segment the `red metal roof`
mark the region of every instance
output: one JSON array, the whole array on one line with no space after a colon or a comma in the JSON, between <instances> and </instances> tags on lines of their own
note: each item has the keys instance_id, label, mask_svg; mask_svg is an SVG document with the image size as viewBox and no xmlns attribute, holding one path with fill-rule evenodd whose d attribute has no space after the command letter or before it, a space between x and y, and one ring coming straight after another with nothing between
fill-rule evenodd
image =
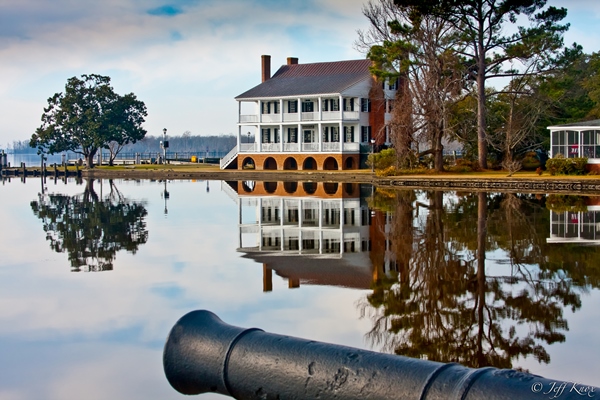
<instances>
[{"instance_id":1,"label":"red metal roof","mask_svg":"<svg viewBox=\"0 0 600 400\"><path fill-rule=\"evenodd\" d=\"M236 97L236 99L243 99L292 96L299 95L312 95L330 93L340 93L347 88L363 80L372 77L369 69L372 61L366 59L362 60L355 60L319 63L282 65L272 78L245 92Z\"/></svg>"}]
</instances>

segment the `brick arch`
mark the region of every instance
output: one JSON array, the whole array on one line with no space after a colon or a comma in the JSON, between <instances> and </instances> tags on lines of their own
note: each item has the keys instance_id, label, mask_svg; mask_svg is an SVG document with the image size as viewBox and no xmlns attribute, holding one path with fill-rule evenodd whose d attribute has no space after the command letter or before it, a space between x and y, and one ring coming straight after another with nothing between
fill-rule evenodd
<instances>
[{"instance_id":1,"label":"brick arch","mask_svg":"<svg viewBox=\"0 0 600 400\"><path fill-rule=\"evenodd\" d=\"M353 157L347 157L344 161L344 169L347 170L352 169L356 169L355 161Z\"/></svg>"},{"instance_id":2,"label":"brick arch","mask_svg":"<svg viewBox=\"0 0 600 400\"><path fill-rule=\"evenodd\" d=\"M286 180L283 185L285 192L289 194L292 194L296 192L298 188L298 182L292 182L294 181L287 182Z\"/></svg>"},{"instance_id":3,"label":"brick arch","mask_svg":"<svg viewBox=\"0 0 600 400\"><path fill-rule=\"evenodd\" d=\"M272 157L269 157L265 159L263 165L263 170L277 170L277 164L276 160Z\"/></svg>"},{"instance_id":4,"label":"brick arch","mask_svg":"<svg viewBox=\"0 0 600 400\"><path fill-rule=\"evenodd\" d=\"M339 168L339 166L337 160L333 157L328 157L324 160L323 165L323 170L338 170Z\"/></svg>"},{"instance_id":5,"label":"brick arch","mask_svg":"<svg viewBox=\"0 0 600 400\"><path fill-rule=\"evenodd\" d=\"M303 162L303 166L302 169L305 170L316 170L317 168L317 164L316 160L312 157L306 157Z\"/></svg>"},{"instance_id":6,"label":"brick arch","mask_svg":"<svg viewBox=\"0 0 600 400\"><path fill-rule=\"evenodd\" d=\"M271 194L276 192L278 186L278 182L265 182L264 181L263 186L266 192Z\"/></svg>"},{"instance_id":7,"label":"brick arch","mask_svg":"<svg viewBox=\"0 0 600 400\"><path fill-rule=\"evenodd\" d=\"M307 194L311 195L315 193L317 189L317 183L315 182L304 182L303 181L302 186L304 190Z\"/></svg>"},{"instance_id":8,"label":"brick arch","mask_svg":"<svg viewBox=\"0 0 600 400\"><path fill-rule=\"evenodd\" d=\"M330 195L334 195L337 193L339 185L337 182L324 182L323 184L323 188L326 194Z\"/></svg>"},{"instance_id":9,"label":"brick arch","mask_svg":"<svg viewBox=\"0 0 600 400\"><path fill-rule=\"evenodd\" d=\"M241 167L243 169L256 169L256 165L255 160L251 157L245 157L242 162Z\"/></svg>"},{"instance_id":10,"label":"brick arch","mask_svg":"<svg viewBox=\"0 0 600 400\"><path fill-rule=\"evenodd\" d=\"M286 158L283 164L283 169L286 170L297 170L298 168L298 164L295 158L293 157L290 157Z\"/></svg>"}]
</instances>

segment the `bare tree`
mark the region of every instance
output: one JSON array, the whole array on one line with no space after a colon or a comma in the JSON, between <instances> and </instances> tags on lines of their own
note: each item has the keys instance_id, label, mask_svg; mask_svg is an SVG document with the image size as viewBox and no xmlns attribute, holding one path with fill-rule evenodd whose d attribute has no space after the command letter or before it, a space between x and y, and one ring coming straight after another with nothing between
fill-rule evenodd
<instances>
[{"instance_id":1,"label":"bare tree","mask_svg":"<svg viewBox=\"0 0 600 400\"><path fill-rule=\"evenodd\" d=\"M363 7L363 13L371 23L371 27L366 31L359 31L355 47L363 51L368 50L368 55L374 62L373 73L381 79L400 80L400 83L390 125L393 141L400 159L430 154L434 155L434 166L436 171L443 171L443 139L446 134L449 109L448 104L460 98L464 82L460 60L457 55L453 40L455 31L452 25L439 18L430 16L416 18L413 7L398 7L390 0L382 0L378 2L370 1ZM419 142L426 142L429 148L419 154L414 154Z\"/></svg>"}]
</instances>

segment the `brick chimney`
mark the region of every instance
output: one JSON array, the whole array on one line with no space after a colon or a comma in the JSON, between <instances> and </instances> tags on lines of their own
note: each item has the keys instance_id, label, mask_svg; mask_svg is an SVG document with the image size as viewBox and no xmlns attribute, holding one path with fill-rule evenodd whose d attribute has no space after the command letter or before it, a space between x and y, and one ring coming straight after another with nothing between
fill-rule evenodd
<instances>
[{"instance_id":1,"label":"brick chimney","mask_svg":"<svg viewBox=\"0 0 600 400\"><path fill-rule=\"evenodd\" d=\"M294 57L288 57L287 60L287 65L294 65L298 64L298 58Z\"/></svg>"},{"instance_id":2,"label":"brick chimney","mask_svg":"<svg viewBox=\"0 0 600 400\"><path fill-rule=\"evenodd\" d=\"M264 82L270 79L271 77L271 56L269 55L262 55L261 58L261 70L262 82Z\"/></svg>"}]
</instances>

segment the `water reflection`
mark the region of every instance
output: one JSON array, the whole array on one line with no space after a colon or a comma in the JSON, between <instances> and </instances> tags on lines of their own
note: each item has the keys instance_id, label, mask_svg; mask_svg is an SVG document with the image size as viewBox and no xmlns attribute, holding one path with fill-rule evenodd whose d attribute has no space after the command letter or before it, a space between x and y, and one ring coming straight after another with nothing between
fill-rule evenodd
<instances>
[{"instance_id":1,"label":"water reflection","mask_svg":"<svg viewBox=\"0 0 600 400\"><path fill-rule=\"evenodd\" d=\"M509 369L517 359L531 355L540 363L551 362L545 345L564 341L568 323L564 315L564 309L578 310L581 306L581 294L598 285L596 264L599 260L597 248L592 248L584 253L545 242L549 224L543 196L504 194L468 194L446 195L442 192L425 192L417 199L414 192L397 192L378 190L371 204L386 207L386 218L378 218L375 223L386 225L382 239L373 242L386 243L385 252L375 247L372 257L376 269L373 290L360 305L362 313L371 319L373 327L367 336L372 345L399 354L446 362L456 362L473 367L493 366Z\"/></svg>"},{"instance_id":2,"label":"water reflection","mask_svg":"<svg viewBox=\"0 0 600 400\"><path fill-rule=\"evenodd\" d=\"M366 289L370 287L372 267L369 257L371 216L363 195L361 200L361 188L365 191L365 185L315 182L261 182L247 181L224 183L223 187L237 203L239 215L238 251L246 258L250 258L263 265L263 292L272 291L272 271L287 279L289 288L298 288L302 284L327 285Z\"/></svg>"},{"instance_id":3,"label":"water reflection","mask_svg":"<svg viewBox=\"0 0 600 400\"><path fill-rule=\"evenodd\" d=\"M59 253L67 252L72 271L105 271L113 269L113 262L118 251L123 250L135 254L141 244L147 243L148 235L145 220L147 213L144 203L129 200L121 194L112 180L108 180L109 194L98 196L94 187L94 179L86 180L84 193L73 196L58 194L51 194L44 191L38 194L38 199L30 203L34 215L42 220L44 232L52 250Z\"/></svg>"},{"instance_id":4,"label":"water reflection","mask_svg":"<svg viewBox=\"0 0 600 400\"><path fill-rule=\"evenodd\" d=\"M558 244L546 237L561 231L555 226L565 219L546 207L546 196L535 195L398 191L373 188L356 184L319 183L309 182L297 184L251 181L224 185L238 205L239 219L239 252L263 265L263 291L272 291L272 272L287 279L289 288L297 288L304 284L370 288L370 293L357 303L362 316L371 319L372 327L366 336L372 347L409 356L445 362L456 362L473 367L512 368L516 360L531 357L539 363L550 363L547 345L565 341L569 326L564 310L578 311L581 307L581 294L598 287L598 272L595 266L600 259L598 248L576 249L571 245ZM595 211L587 209L578 211L578 218L570 217L568 223L580 225L566 228L566 232L596 232ZM570 207L562 213L574 213ZM550 198L549 206L557 201Z\"/></svg>"}]
</instances>

